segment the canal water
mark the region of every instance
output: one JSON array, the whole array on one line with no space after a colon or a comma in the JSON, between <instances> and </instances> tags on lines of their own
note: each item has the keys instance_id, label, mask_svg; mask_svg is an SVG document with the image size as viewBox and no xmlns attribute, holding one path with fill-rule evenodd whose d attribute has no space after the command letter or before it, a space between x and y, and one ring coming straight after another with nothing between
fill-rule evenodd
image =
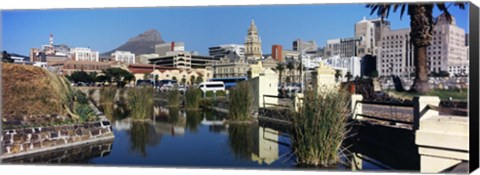
<instances>
[{"instance_id":1,"label":"canal water","mask_svg":"<svg viewBox=\"0 0 480 175\"><path fill-rule=\"evenodd\" d=\"M207 111L195 111L191 112L157 107L155 121L145 122L133 122L128 119L116 120L112 122L115 137L114 141L93 144L8 160L2 163L41 164L58 164L81 165L87 164L117 166L179 167L232 168L247 168L290 169L303 168L296 166L295 157L290 150L290 140L286 130L273 124L262 122L257 124L241 125L225 125L225 118L215 112ZM360 149L350 146L342 155L343 163L331 168L347 170L379 170L398 169L366 155ZM406 167L399 169L416 170L416 167ZM395 157L391 157L395 163Z\"/></svg>"}]
</instances>

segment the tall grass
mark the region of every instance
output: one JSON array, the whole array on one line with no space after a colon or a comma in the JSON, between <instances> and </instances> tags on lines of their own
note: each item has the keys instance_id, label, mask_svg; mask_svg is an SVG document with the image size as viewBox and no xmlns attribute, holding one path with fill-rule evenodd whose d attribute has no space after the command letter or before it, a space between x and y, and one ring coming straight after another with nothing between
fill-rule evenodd
<instances>
[{"instance_id":1,"label":"tall grass","mask_svg":"<svg viewBox=\"0 0 480 175\"><path fill-rule=\"evenodd\" d=\"M173 88L173 89L168 91L167 94L167 101L168 99L167 105L171 107L178 107L180 103L180 99L181 97L180 93L177 88Z\"/></svg>"},{"instance_id":2,"label":"tall grass","mask_svg":"<svg viewBox=\"0 0 480 175\"><path fill-rule=\"evenodd\" d=\"M80 122L83 122L92 121L96 120L96 116L94 110L91 109L87 104L77 103L75 106L75 113L79 116Z\"/></svg>"},{"instance_id":3,"label":"tall grass","mask_svg":"<svg viewBox=\"0 0 480 175\"><path fill-rule=\"evenodd\" d=\"M101 107L103 112L109 119L113 119L115 97L117 90L115 87L105 87L100 90L100 107Z\"/></svg>"},{"instance_id":4,"label":"tall grass","mask_svg":"<svg viewBox=\"0 0 480 175\"><path fill-rule=\"evenodd\" d=\"M253 111L253 96L250 85L248 82L244 81L237 84L237 86L233 88L229 96L230 104L229 109L229 113L232 120L237 121L244 121L249 119L249 117Z\"/></svg>"},{"instance_id":5,"label":"tall grass","mask_svg":"<svg viewBox=\"0 0 480 175\"><path fill-rule=\"evenodd\" d=\"M141 86L141 87L129 89L128 94L128 100L131 111L130 112L130 117L135 120L143 120L148 119L153 116L153 107L154 103L153 98L153 93L154 91L152 87L145 86Z\"/></svg>"},{"instance_id":6,"label":"tall grass","mask_svg":"<svg viewBox=\"0 0 480 175\"><path fill-rule=\"evenodd\" d=\"M298 112L293 112L292 133L290 136L292 141L292 149L297 158L297 162L301 165L316 166L330 166L336 164L339 160L339 154L341 143L345 139L347 130L346 128L349 108L348 109L349 95L345 90L325 90L317 92L315 91L310 90L306 91L303 105L300 107Z\"/></svg>"},{"instance_id":7,"label":"tall grass","mask_svg":"<svg viewBox=\"0 0 480 175\"><path fill-rule=\"evenodd\" d=\"M185 93L185 107L188 109L197 109L199 108L202 94L202 91L198 88L189 88Z\"/></svg>"}]
</instances>

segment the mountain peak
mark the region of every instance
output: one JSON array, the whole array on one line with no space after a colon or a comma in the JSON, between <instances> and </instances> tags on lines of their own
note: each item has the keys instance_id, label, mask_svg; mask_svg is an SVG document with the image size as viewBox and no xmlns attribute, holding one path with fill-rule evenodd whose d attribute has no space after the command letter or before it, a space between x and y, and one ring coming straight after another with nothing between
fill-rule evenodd
<instances>
[{"instance_id":1,"label":"mountain peak","mask_svg":"<svg viewBox=\"0 0 480 175\"><path fill-rule=\"evenodd\" d=\"M160 42L164 42L163 41L161 37L159 32L155 29L151 29L144 32L145 33L140 34L137 36L128 40L129 42L144 41Z\"/></svg>"},{"instance_id":2,"label":"mountain peak","mask_svg":"<svg viewBox=\"0 0 480 175\"><path fill-rule=\"evenodd\" d=\"M104 56L110 56L110 54L118 50L119 51L129 51L137 55L140 54L147 54L154 53L155 51L155 45L158 44L164 43L159 32L155 29L150 29L140 34L135 37L131 38L125 43L117 48L108 52L101 54Z\"/></svg>"}]
</instances>

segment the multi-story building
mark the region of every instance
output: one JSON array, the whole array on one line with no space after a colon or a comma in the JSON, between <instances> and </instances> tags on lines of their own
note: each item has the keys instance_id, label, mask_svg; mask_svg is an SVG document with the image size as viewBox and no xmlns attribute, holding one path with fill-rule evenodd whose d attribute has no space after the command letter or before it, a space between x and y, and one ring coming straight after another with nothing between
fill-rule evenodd
<instances>
[{"instance_id":1,"label":"multi-story building","mask_svg":"<svg viewBox=\"0 0 480 175\"><path fill-rule=\"evenodd\" d=\"M272 58L276 60L281 62L283 60L283 56L282 51L283 53L283 49L282 45L272 45L272 49L271 54L272 52Z\"/></svg>"},{"instance_id":2,"label":"multi-story building","mask_svg":"<svg viewBox=\"0 0 480 175\"><path fill-rule=\"evenodd\" d=\"M357 47L359 44L363 39L363 37L355 37L351 38L343 38L337 39L327 40L327 44L325 48L325 57L339 56L342 57L352 57L357 55L356 53Z\"/></svg>"},{"instance_id":3,"label":"multi-story building","mask_svg":"<svg viewBox=\"0 0 480 175\"><path fill-rule=\"evenodd\" d=\"M455 23L455 18L452 18L452 23L447 22L443 13L436 20L433 33L433 38L430 46L427 47L427 63L428 69L431 73L436 72L447 71L451 76L459 74L469 74L468 69L469 64L468 57L468 48L465 44L465 34L464 29L458 27ZM380 54L377 63L377 69L380 75L411 76L414 71L414 48L410 41L410 29L402 29L396 30L386 31L382 37Z\"/></svg>"},{"instance_id":4,"label":"multi-story building","mask_svg":"<svg viewBox=\"0 0 480 175\"><path fill-rule=\"evenodd\" d=\"M158 57L152 58L149 59L149 63L166 67L185 68L205 68L209 65L213 64L216 60L213 57L209 56L202 56L195 52L177 51L170 51L172 52L167 52L167 55Z\"/></svg>"},{"instance_id":5,"label":"multi-story building","mask_svg":"<svg viewBox=\"0 0 480 175\"><path fill-rule=\"evenodd\" d=\"M377 19L370 19L368 20L364 17L363 19L355 24L355 37L358 38L363 38L360 42L357 47L357 56L362 57L366 55L376 56L378 54L377 52L378 44L381 38L382 33L386 30L390 30L390 22L385 20Z\"/></svg>"},{"instance_id":6,"label":"multi-story building","mask_svg":"<svg viewBox=\"0 0 480 175\"><path fill-rule=\"evenodd\" d=\"M292 42L294 52L295 51L302 52L302 51L309 52L316 52L318 47L315 41L304 41L300 39L298 39Z\"/></svg>"},{"instance_id":7,"label":"multi-story building","mask_svg":"<svg viewBox=\"0 0 480 175\"><path fill-rule=\"evenodd\" d=\"M93 51L89 48L82 48L79 47L71 49L70 53L71 55L71 59L78 61L94 61L98 62L99 60L99 52L97 51Z\"/></svg>"},{"instance_id":8,"label":"multi-story building","mask_svg":"<svg viewBox=\"0 0 480 175\"><path fill-rule=\"evenodd\" d=\"M135 54L127 51L116 51L111 54L111 56L112 60L128 64L135 64Z\"/></svg>"},{"instance_id":9,"label":"multi-story building","mask_svg":"<svg viewBox=\"0 0 480 175\"><path fill-rule=\"evenodd\" d=\"M157 54L140 54L142 55L137 55L136 58L135 62L139 64L147 64L149 63L149 59L158 57L161 55Z\"/></svg>"},{"instance_id":10,"label":"multi-story building","mask_svg":"<svg viewBox=\"0 0 480 175\"><path fill-rule=\"evenodd\" d=\"M169 43L164 43L155 45L155 53L159 55L159 56L163 56L167 55L167 52L174 51L185 51L185 46L184 42L167 42Z\"/></svg>"},{"instance_id":11,"label":"multi-story building","mask_svg":"<svg viewBox=\"0 0 480 175\"><path fill-rule=\"evenodd\" d=\"M213 57L215 59L221 59L227 56L232 56L241 58L245 58L245 47L244 45L232 44L229 44L225 45L221 45L209 48L209 55Z\"/></svg>"},{"instance_id":12,"label":"multi-story building","mask_svg":"<svg viewBox=\"0 0 480 175\"><path fill-rule=\"evenodd\" d=\"M213 69L213 74L214 78L222 78L241 77L247 77L248 75L248 71L250 67L250 64L244 61L240 60L239 61L231 62L224 62L214 63L211 67L212 71Z\"/></svg>"},{"instance_id":13,"label":"multi-story building","mask_svg":"<svg viewBox=\"0 0 480 175\"><path fill-rule=\"evenodd\" d=\"M257 28L255 24L253 19L252 19L247 35L245 39L245 48L246 50L245 55L247 59L251 59L255 60L263 58L262 57L262 53L261 40L258 33Z\"/></svg>"},{"instance_id":14,"label":"multi-story building","mask_svg":"<svg viewBox=\"0 0 480 175\"><path fill-rule=\"evenodd\" d=\"M341 77L344 78L348 71L352 77L360 77L361 75L361 62L362 58L358 57L344 57L335 56L324 60L327 65L333 66L332 67L340 70L344 70L347 72L343 72L340 74L344 75Z\"/></svg>"},{"instance_id":15,"label":"multi-story building","mask_svg":"<svg viewBox=\"0 0 480 175\"><path fill-rule=\"evenodd\" d=\"M82 70L88 73L90 72L94 72L101 73L102 70L107 69L112 67L113 62L107 62L87 61L82 61L68 60L64 62L60 62L63 64L62 73L62 74L67 75L69 75L74 72Z\"/></svg>"},{"instance_id":16,"label":"multi-story building","mask_svg":"<svg viewBox=\"0 0 480 175\"><path fill-rule=\"evenodd\" d=\"M284 59L282 60L284 61L288 59L295 60L299 60L300 56L300 52L291 50L283 50L282 54Z\"/></svg>"}]
</instances>

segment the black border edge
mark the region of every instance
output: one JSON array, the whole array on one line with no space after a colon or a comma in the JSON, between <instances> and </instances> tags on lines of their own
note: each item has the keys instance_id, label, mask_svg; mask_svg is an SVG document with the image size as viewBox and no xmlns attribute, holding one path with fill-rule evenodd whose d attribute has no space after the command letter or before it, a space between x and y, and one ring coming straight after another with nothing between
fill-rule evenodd
<instances>
[{"instance_id":1,"label":"black border edge","mask_svg":"<svg viewBox=\"0 0 480 175\"><path fill-rule=\"evenodd\" d=\"M479 107L479 78L479 37L479 7L469 1L469 50L470 54L469 59L470 72L469 81L470 85L469 90L469 122L470 130L469 136L470 136L469 140L470 145L469 170L471 173L479 167Z\"/></svg>"}]
</instances>

